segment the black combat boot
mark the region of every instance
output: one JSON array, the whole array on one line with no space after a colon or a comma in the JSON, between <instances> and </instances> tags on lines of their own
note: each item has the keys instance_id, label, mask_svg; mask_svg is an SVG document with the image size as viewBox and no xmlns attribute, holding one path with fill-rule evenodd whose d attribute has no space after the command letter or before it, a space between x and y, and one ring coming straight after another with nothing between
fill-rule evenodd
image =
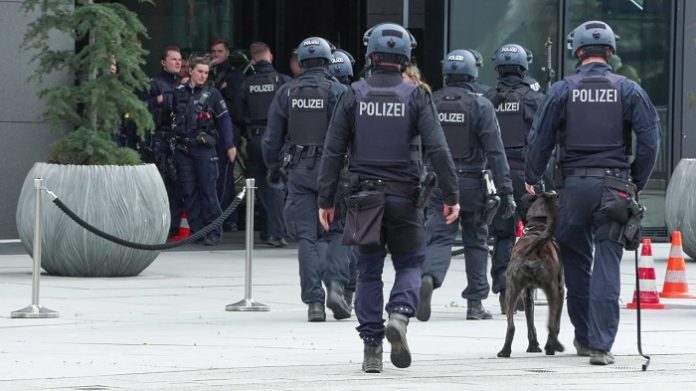
<instances>
[{"instance_id":1,"label":"black combat boot","mask_svg":"<svg viewBox=\"0 0 696 391\"><path fill-rule=\"evenodd\" d=\"M482 305L481 300L467 299L467 309L466 320L477 320L492 319L491 313L486 310Z\"/></svg>"},{"instance_id":2,"label":"black combat boot","mask_svg":"<svg viewBox=\"0 0 696 391\"><path fill-rule=\"evenodd\" d=\"M346 302L344 295L343 287L341 284L334 282L328 283L327 292L326 306L332 310L335 319L339 320L349 318L351 315L351 309Z\"/></svg>"},{"instance_id":3,"label":"black combat boot","mask_svg":"<svg viewBox=\"0 0 696 391\"><path fill-rule=\"evenodd\" d=\"M324 322L326 317L323 303L319 302L314 303L310 303L308 306L308 322Z\"/></svg>"},{"instance_id":4,"label":"black combat boot","mask_svg":"<svg viewBox=\"0 0 696 391\"><path fill-rule=\"evenodd\" d=\"M398 313L391 313L389 316L389 320L385 332L386 338L391 344L391 351L390 358L392 363L399 368L408 368L411 364L411 356L406 337L407 327L409 320L408 316Z\"/></svg>"},{"instance_id":5,"label":"black combat boot","mask_svg":"<svg viewBox=\"0 0 696 391\"><path fill-rule=\"evenodd\" d=\"M432 276L428 275L424 275L422 278L419 301L418 307L416 313L416 318L420 321L428 321L430 317L431 313L431 301L434 288L434 282Z\"/></svg>"},{"instance_id":6,"label":"black combat boot","mask_svg":"<svg viewBox=\"0 0 696 391\"><path fill-rule=\"evenodd\" d=\"M381 342L377 345L365 343L364 346L364 357L362 365L362 370L367 373L381 373L383 369L382 354L383 356L383 346Z\"/></svg>"}]
</instances>

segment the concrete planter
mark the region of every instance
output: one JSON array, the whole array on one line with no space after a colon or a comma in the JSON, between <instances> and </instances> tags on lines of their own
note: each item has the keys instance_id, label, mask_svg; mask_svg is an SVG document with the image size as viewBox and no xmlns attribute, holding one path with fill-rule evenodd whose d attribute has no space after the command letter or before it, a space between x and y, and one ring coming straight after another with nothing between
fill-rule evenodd
<instances>
[{"instance_id":1,"label":"concrete planter","mask_svg":"<svg viewBox=\"0 0 696 391\"><path fill-rule=\"evenodd\" d=\"M677 166L669 182L666 193L665 208L665 216L668 229L671 232L675 230L681 231L684 252L693 259L696 259L696 159L682 159Z\"/></svg>"},{"instance_id":2,"label":"concrete planter","mask_svg":"<svg viewBox=\"0 0 696 391\"><path fill-rule=\"evenodd\" d=\"M32 254L34 206L33 178L43 178L45 187L54 192L66 205L87 222L105 232L130 241L152 244L164 243L167 237L170 221L168 199L162 179L155 166L151 164L135 166L88 166L35 163L26 178L19 198L16 219L19 236L28 253ZM55 206L43 191L43 209L42 268L51 275L100 277L133 276L137 275L153 262L159 252L130 249L110 242L87 231L74 222Z\"/></svg>"}]
</instances>

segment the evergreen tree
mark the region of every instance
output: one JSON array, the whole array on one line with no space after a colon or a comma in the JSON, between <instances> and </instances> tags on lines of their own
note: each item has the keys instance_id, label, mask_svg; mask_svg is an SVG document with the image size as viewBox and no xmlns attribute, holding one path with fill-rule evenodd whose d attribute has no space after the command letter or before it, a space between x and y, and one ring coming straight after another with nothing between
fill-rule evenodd
<instances>
[{"instance_id":1,"label":"evergreen tree","mask_svg":"<svg viewBox=\"0 0 696 391\"><path fill-rule=\"evenodd\" d=\"M125 114L135 123L140 137L154 128L153 120L144 103L136 96L135 91L146 91L149 87L148 79L141 67L145 62L144 57L148 52L141 47L140 37L147 37L147 31L136 15L122 4L106 2L95 3L91 0L25 0L21 8L26 13L40 10L40 16L29 25L21 48L36 51L31 61L37 63L36 71L32 77L41 80L43 75L59 71L75 76L76 82L71 85L51 86L41 91L39 97L46 101L45 118L54 130L64 130L66 125L73 131L53 146L49 161L66 164L138 164L140 160L136 152L126 148L118 148L111 140L111 135L119 132ZM79 43L86 43L78 50L55 50L48 45L49 34L54 30L68 35ZM112 61L117 61L118 73L111 73Z\"/></svg>"}]
</instances>

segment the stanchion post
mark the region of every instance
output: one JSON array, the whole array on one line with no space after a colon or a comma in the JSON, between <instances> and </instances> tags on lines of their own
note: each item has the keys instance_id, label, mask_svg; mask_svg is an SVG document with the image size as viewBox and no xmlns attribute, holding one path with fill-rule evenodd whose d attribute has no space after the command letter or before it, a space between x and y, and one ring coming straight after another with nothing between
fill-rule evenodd
<instances>
[{"instance_id":1,"label":"stanchion post","mask_svg":"<svg viewBox=\"0 0 696 391\"><path fill-rule=\"evenodd\" d=\"M42 230L41 221L42 223L42 202L41 193L43 189L43 178L34 178L34 231L33 248L32 281L32 304L24 308L11 313L11 318L58 318L59 312L45 308L39 306L39 291L40 281Z\"/></svg>"},{"instance_id":2,"label":"stanchion post","mask_svg":"<svg viewBox=\"0 0 696 391\"><path fill-rule=\"evenodd\" d=\"M255 179L246 179L246 231L245 242L246 246L245 253L245 297L240 301L226 306L226 311L269 311L271 307L257 302L252 299L252 260L254 241L254 213L255 191Z\"/></svg>"}]
</instances>

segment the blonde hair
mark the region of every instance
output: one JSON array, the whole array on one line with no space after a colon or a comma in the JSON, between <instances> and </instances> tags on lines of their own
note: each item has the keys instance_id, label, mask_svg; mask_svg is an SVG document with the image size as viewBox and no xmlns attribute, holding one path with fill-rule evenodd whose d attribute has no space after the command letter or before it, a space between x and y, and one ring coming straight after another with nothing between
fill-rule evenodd
<instances>
[{"instance_id":1,"label":"blonde hair","mask_svg":"<svg viewBox=\"0 0 696 391\"><path fill-rule=\"evenodd\" d=\"M427 83L422 80L421 73L419 69L415 64L411 64L404 69L403 73L411 79L413 83L427 92L432 94L432 89Z\"/></svg>"}]
</instances>

